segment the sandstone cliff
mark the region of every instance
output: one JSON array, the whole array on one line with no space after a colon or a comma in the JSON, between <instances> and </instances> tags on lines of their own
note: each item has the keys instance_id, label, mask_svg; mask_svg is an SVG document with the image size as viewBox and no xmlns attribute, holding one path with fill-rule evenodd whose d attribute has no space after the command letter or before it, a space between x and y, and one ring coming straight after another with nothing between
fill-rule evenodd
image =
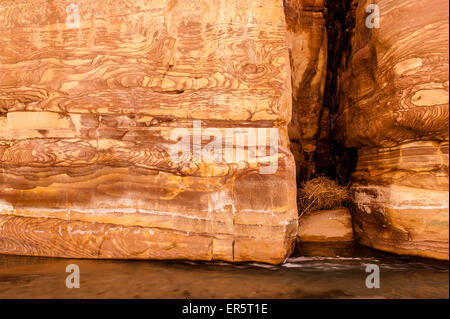
<instances>
[{"instance_id":1,"label":"sandstone cliff","mask_svg":"<svg viewBox=\"0 0 450 319\"><path fill-rule=\"evenodd\" d=\"M343 183L351 182L353 195L350 206L355 239L364 245L392 252L444 259L449 257L448 62L448 3L443 0L213 0L106 1L32 0L25 2L0 0L0 253L93 258L138 258L281 262L291 253L297 234L296 184L324 174ZM326 212L318 218L300 221L300 233L316 238L352 238L349 215ZM380 19L367 21L373 11L366 8L377 8ZM336 225L345 227L336 237Z\"/></svg>"},{"instance_id":2,"label":"sandstone cliff","mask_svg":"<svg viewBox=\"0 0 450 319\"><path fill-rule=\"evenodd\" d=\"M95 258L140 258L244 261L253 260L281 264L292 250L297 230L295 164L289 149L287 126L291 117L291 85L286 24L281 0L258 1L246 0L78 1L76 8L67 0L17 2L1 0L0 5L0 182L0 253ZM255 129L263 132L263 138L258 140L258 155L264 158L275 156L276 170L266 175L259 171L265 164L248 160L249 148L245 142ZM192 143L203 149L212 139L212 135L222 136L224 161L194 160ZM172 147L181 140L191 151L186 162L176 163L170 156ZM186 137L173 136L174 129L185 128ZM270 142L277 145L277 153L269 153ZM271 130L276 129L275 141L268 142ZM246 158L238 157L237 152L244 152Z\"/></svg>"},{"instance_id":3,"label":"sandstone cliff","mask_svg":"<svg viewBox=\"0 0 450 319\"><path fill-rule=\"evenodd\" d=\"M339 77L339 116L336 123L337 139L347 147L358 148L358 164L353 176L354 203L352 207L354 227L357 239L365 245L395 253L449 259L449 161L448 156L449 84L448 61L449 17L448 2L443 0L418 1L408 0L396 1L388 0L368 1L353 1L355 10L349 11L347 19L354 20L354 28L351 32L350 53L342 62ZM366 22L373 10L365 10L369 4L376 4L379 9L379 27L368 28Z\"/></svg>"}]
</instances>

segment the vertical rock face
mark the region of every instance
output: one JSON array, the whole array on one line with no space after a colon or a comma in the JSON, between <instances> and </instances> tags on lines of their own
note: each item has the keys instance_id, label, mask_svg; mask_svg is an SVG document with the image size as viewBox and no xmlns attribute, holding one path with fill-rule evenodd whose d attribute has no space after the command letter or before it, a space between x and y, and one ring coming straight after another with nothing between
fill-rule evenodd
<instances>
[{"instance_id":1,"label":"vertical rock face","mask_svg":"<svg viewBox=\"0 0 450 319\"><path fill-rule=\"evenodd\" d=\"M337 122L338 139L346 146L358 148L358 167L352 178L355 200L352 211L357 240L371 247L402 254L408 254L447 259L449 255L449 208L448 204L449 188L448 132L449 109L448 40L449 21L448 2L443 0L418 1L408 0L397 1L389 0L368 1L362 0L358 4L355 14L355 26L351 41L351 55L344 73L340 76L340 115ZM366 9L368 4L376 4L379 8L379 28L367 28L366 23L367 16Z\"/></svg>"},{"instance_id":2,"label":"vertical rock face","mask_svg":"<svg viewBox=\"0 0 450 319\"><path fill-rule=\"evenodd\" d=\"M291 141L291 149L296 160L297 168L297 177L299 181L308 179L315 174L314 156L317 148L321 128L326 129L326 125L321 118L326 119L328 114L323 111L322 102L326 77L327 55L327 35L325 25L324 13L325 9L323 0L284 0L284 4L288 34L288 42L290 55L292 74L293 107L292 116L292 121L289 127L289 134Z\"/></svg>"},{"instance_id":3,"label":"vertical rock face","mask_svg":"<svg viewBox=\"0 0 450 319\"><path fill-rule=\"evenodd\" d=\"M65 0L47 1L35 0L22 3L0 0L0 221L0 253L92 258L177 258L207 260L282 262L292 249L297 230L295 163L290 151L287 125L291 117L291 74L287 44L288 34L281 0L252 1L244 0L78 1L76 6ZM310 63L298 66L300 72L317 79L309 90L319 92L322 73L315 75L314 68L322 63L311 57L322 50L324 39L309 47ZM291 32L295 33L297 41L312 37ZM305 85L295 80L297 93ZM315 107L320 104L318 98L313 98ZM317 14L311 10L309 20ZM312 35L321 38L319 30Z\"/></svg>"}]
</instances>

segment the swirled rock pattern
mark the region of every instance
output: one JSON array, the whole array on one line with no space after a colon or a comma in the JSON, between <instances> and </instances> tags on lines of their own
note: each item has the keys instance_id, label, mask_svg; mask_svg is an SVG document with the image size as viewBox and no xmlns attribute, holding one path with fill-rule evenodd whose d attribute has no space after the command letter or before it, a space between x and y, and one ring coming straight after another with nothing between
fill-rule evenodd
<instances>
[{"instance_id":1,"label":"swirled rock pattern","mask_svg":"<svg viewBox=\"0 0 450 319\"><path fill-rule=\"evenodd\" d=\"M192 1L188 0L132 1L80 0L75 7L69 0L15 2L11 0L0 1L0 253L92 258L141 258L281 262L290 254L297 232L295 165L290 151L287 125L291 117L291 82L285 17L281 0L256 1L248 0ZM222 135L224 161L194 161L193 144L205 148L215 135ZM257 155L269 162L275 160L276 170L261 174L262 162L250 160L250 147L246 143L256 131L265 133L257 141ZM171 134L182 127L188 138L180 143L191 148L186 161L174 161L171 151L181 140ZM272 144L276 144L276 152L270 152Z\"/></svg>"},{"instance_id":2,"label":"swirled rock pattern","mask_svg":"<svg viewBox=\"0 0 450 319\"><path fill-rule=\"evenodd\" d=\"M352 178L355 197L352 213L357 240L367 245L396 253L417 255L442 259L449 259L449 162L448 158L449 84L448 62L449 20L448 2L443 0L418 1L408 0L384 0L370 1L355 1L355 25L351 39L351 53L340 77L340 107L336 130L340 142L348 147L358 148L358 167ZM376 4L379 9L379 27L369 28L365 21L373 22L373 9L366 10L369 4Z\"/></svg>"}]
</instances>

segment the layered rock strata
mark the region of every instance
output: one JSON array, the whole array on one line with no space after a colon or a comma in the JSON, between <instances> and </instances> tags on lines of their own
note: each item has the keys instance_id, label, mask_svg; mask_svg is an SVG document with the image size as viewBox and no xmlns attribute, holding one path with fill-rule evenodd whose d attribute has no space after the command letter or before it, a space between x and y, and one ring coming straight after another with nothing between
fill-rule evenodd
<instances>
[{"instance_id":1,"label":"layered rock strata","mask_svg":"<svg viewBox=\"0 0 450 319\"><path fill-rule=\"evenodd\" d=\"M225 0L219 1L164 0L160 1L78 1L76 6L70 1L61 0L53 1L34 0L23 3L0 0L0 194L0 253L83 258L134 258L283 262L292 250L297 230L295 163L290 151L287 126L291 117L291 74L287 44L287 31L282 1Z\"/></svg>"},{"instance_id":2,"label":"layered rock strata","mask_svg":"<svg viewBox=\"0 0 450 319\"><path fill-rule=\"evenodd\" d=\"M354 13L355 24L350 43L351 53L340 77L340 107L336 130L340 142L347 147L358 148L358 165L353 177L354 202L352 209L356 238L362 243L372 247L396 253L422 256L448 260L449 256L449 163L448 156L449 84L448 61L449 19L448 2L443 0L417 1L408 0L398 1L386 0L370 1L360 0ZM376 12L379 12L379 21L374 20Z\"/></svg>"}]
</instances>

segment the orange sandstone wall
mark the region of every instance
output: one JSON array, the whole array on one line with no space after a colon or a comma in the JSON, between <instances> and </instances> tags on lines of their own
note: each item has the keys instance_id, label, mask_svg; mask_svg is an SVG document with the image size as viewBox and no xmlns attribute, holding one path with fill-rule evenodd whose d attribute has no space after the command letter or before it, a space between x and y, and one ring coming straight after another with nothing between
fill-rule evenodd
<instances>
[{"instance_id":1,"label":"orange sandstone wall","mask_svg":"<svg viewBox=\"0 0 450 319\"><path fill-rule=\"evenodd\" d=\"M74 8L68 0L0 1L0 253L91 258L137 258L283 262L292 250L297 230L295 163L290 151L287 125L291 118L291 81L286 24L282 0L162 0L156 1L80 0ZM197 141L203 147L211 141L206 129L226 137L228 144L222 148L225 161L192 160L193 154L187 155L188 162L175 162L171 156L174 144L191 145ZM276 171L261 174L262 163L239 157L238 152L251 153L244 140L235 136L249 129L272 133L275 128L276 153L269 153L269 135L257 141L259 157L277 162ZM177 128L187 132L187 140L172 135ZM236 135L230 137L230 127Z\"/></svg>"},{"instance_id":2,"label":"orange sandstone wall","mask_svg":"<svg viewBox=\"0 0 450 319\"><path fill-rule=\"evenodd\" d=\"M354 13L355 25L351 38L351 53L340 77L339 115L336 129L340 142L347 147L358 147L358 165L353 177L354 203L352 211L354 227L357 239L365 245L400 254L408 254L445 259L449 259L449 143L449 75L448 71L449 55L449 14L448 1L442 0L417 1L413 0L384 0L370 1L352 1L357 5ZM379 8L379 28L368 28L365 23L368 16L366 9L368 4L376 4Z\"/></svg>"}]
</instances>

